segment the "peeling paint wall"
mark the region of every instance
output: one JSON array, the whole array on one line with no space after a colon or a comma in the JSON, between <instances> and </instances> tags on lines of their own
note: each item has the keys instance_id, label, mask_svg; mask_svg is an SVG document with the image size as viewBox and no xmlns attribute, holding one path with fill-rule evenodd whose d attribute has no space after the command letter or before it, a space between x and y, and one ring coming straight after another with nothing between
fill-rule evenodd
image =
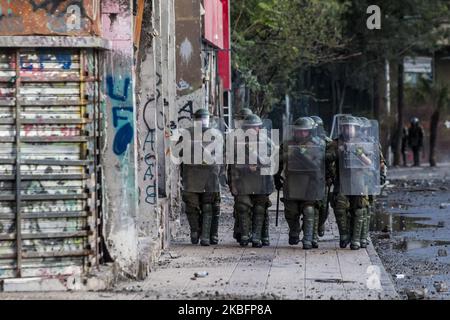
<instances>
[{"instance_id":1,"label":"peeling paint wall","mask_svg":"<svg viewBox=\"0 0 450 320\"><path fill-rule=\"evenodd\" d=\"M150 264L155 261L161 250L169 245L170 239L170 230L169 221L174 212L179 211L180 198L179 194L178 175L170 161L169 145L168 141L173 129L177 127L177 115L175 99L175 73L174 0L164 1L155 0L147 2L145 7L141 38L137 61L137 84L136 88L137 96L138 120L137 124L138 140L139 228L140 256L140 278L149 272Z\"/></svg>"},{"instance_id":2,"label":"peeling paint wall","mask_svg":"<svg viewBox=\"0 0 450 320\"><path fill-rule=\"evenodd\" d=\"M100 35L100 0L40 0L0 0L0 34L5 35L68 35L72 36L79 35Z\"/></svg>"},{"instance_id":3,"label":"peeling paint wall","mask_svg":"<svg viewBox=\"0 0 450 320\"><path fill-rule=\"evenodd\" d=\"M137 214L138 196L136 173L135 175L137 150L136 137L136 119L134 89L135 83L133 57L133 45L132 28L133 22L132 9L130 1L103 0L102 5L102 24L103 36L112 41L113 50L106 53L104 61L105 89L106 98L103 106L104 122L106 130L102 160L104 179L104 203L103 207L105 224L104 232L109 253L123 272L133 276L137 275L138 245Z\"/></svg>"}]
</instances>

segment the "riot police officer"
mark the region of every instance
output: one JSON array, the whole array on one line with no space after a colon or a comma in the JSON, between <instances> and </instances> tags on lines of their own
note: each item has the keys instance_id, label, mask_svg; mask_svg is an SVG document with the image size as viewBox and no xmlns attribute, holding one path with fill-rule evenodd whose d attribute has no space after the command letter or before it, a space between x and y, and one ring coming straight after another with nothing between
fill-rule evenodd
<instances>
[{"instance_id":1,"label":"riot police officer","mask_svg":"<svg viewBox=\"0 0 450 320\"><path fill-rule=\"evenodd\" d=\"M380 189L379 181L380 159L379 154L378 131L368 131L369 136L364 137L361 128L361 121L352 116L344 115L337 118L337 131L327 149L327 173L332 173L331 179L334 185L332 206L334 210L340 235L340 247L345 248L350 243L351 250L358 250L361 246L361 239L367 239L363 233L369 204L368 196L378 194Z\"/></svg>"},{"instance_id":2,"label":"riot police officer","mask_svg":"<svg viewBox=\"0 0 450 320\"><path fill-rule=\"evenodd\" d=\"M242 108L240 111L235 114L234 119L234 128L237 129L242 129L242 126L245 118L249 115L253 114L252 110L249 108ZM239 220L239 216L236 212L236 210L233 210L234 225L233 230L233 237L239 244L241 240L241 238ZM228 175L228 179L231 179L229 173ZM235 201L236 203L236 198L234 195Z\"/></svg>"},{"instance_id":3,"label":"riot police officer","mask_svg":"<svg viewBox=\"0 0 450 320\"><path fill-rule=\"evenodd\" d=\"M326 221L328 217L328 199L330 195L329 186L328 186L326 194L324 199L317 201L316 206L318 212L317 227L315 227L315 238L324 236L325 230L324 226ZM326 132L324 126L323 120L318 116L310 116L315 122L317 130L317 137L323 140L326 146L333 141L328 137Z\"/></svg>"},{"instance_id":4,"label":"riot police officer","mask_svg":"<svg viewBox=\"0 0 450 320\"><path fill-rule=\"evenodd\" d=\"M203 138L203 133L207 130L216 130L211 128L210 117L208 110L204 109L198 109L194 115L194 125L188 129L190 134L191 141L186 145L191 146L191 158L188 164L183 161L181 169L183 190L182 194L182 198L185 204L185 209L190 227L191 244L198 244L199 240L202 246L214 245L218 243L218 229L220 213L220 185L219 181L220 167L218 164L206 164L203 159L202 163L195 163L194 158L195 143L200 143L203 147L199 150L203 151L204 141L196 141L196 126L198 127L201 139Z\"/></svg>"},{"instance_id":5,"label":"riot police officer","mask_svg":"<svg viewBox=\"0 0 450 320\"><path fill-rule=\"evenodd\" d=\"M297 245L300 241L300 217L303 216L303 226L302 224L303 237L302 241L304 249L318 248L318 239L314 237L315 226L317 226L318 218L315 208L317 201L323 199L325 191L325 141L316 135L316 125L313 119L309 117L303 117L296 120L293 125L288 130L287 141L284 142L281 148L279 171L275 177L275 183L277 188L283 187L283 201L285 208L285 217L289 227L289 245Z\"/></svg>"},{"instance_id":6,"label":"riot police officer","mask_svg":"<svg viewBox=\"0 0 450 320\"><path fill-rule=\"evenodd\" d=\"M380 162L380 185L384 184L386 180L387 170L387 164L385 159L383 155L381 144L377 141L378 133L378 122L374 120L370 120L365 117L359 117L359 119L361 126L362 139L370 143L378 143ZM366 209L362 231L361 240L361 248L366 248L369 242L369 235L370 221L374 214L374 208L376 195L370 194L368 197L368 205ZM374 176L373 183L378 183L374 180L378 177Z\"/></svg>"},{"instance_id":7,"label":"riot police officer","mask_svg":"<svg viewBox=\"0 0 450 320\"><path fill-rule=\"evenodd\" d=\"M260 161L258 144L262 142L270 145L270 139L265 135L260 134L263 124L260 118L256 115L252 114L247 116L242 125L242 129L248 134L253 135L258 139L256 144L244 139L235 143L235 154L242 153L245 155L245 163L235 163L229 166L229 183L231 191L235 199L234 210L239 218L240 238L240 246L247 246L250 241L253 247L262 247L264 242L262 242L265 217L268 209L271 205L269 198L274 189L272 176L264 173L264 167L268 166ZM252 155L256 160L254 164L251 159Z\"/></svg>"}]
</instances>

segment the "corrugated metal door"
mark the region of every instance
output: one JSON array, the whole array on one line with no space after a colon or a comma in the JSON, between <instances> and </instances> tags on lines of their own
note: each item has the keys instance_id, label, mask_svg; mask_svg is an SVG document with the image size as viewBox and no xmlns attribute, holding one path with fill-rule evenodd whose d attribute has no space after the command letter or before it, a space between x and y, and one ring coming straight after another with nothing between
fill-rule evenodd
<instances>
[{"instance_id":1,"label":"corrugated metal door","mask_svg":"<svg viewBox=\"0 0 450 320\"><path fill-rule=\"evenodd\" d=\"M87 49L28 49L0 50L0 278L66 275L84 273L98 263L98 238L97 225L98 211L97 154L97 138L99 93L98 51Z\"/></svg>"}]
</instances>

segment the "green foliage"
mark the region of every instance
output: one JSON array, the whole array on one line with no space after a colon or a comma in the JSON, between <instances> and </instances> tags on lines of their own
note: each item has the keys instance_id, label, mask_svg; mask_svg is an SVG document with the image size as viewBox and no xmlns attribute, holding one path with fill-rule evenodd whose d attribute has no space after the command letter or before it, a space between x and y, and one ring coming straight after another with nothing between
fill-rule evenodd
<instances>
[{"instance_id":1,"label":"green foliage","mask_svg":"<svg viewBox=\"0 0 450 320\"><path fill-rule=\"evenodd\" d=\"M413 101L419 104L422 103L428 103L432 106L434 111L437 111L441 112L445 109L449 107L450 101L450 89L449 85L440 81L436 82L432 82L426 79L420 78L419 84L417 88L409 88L410 92L409 94Z\"/></svg>"},{"instance_id":2,"label":"green foliage","mask_svg":"<svg viewBox=\"0 0 450 320\"><path fill-rule=\"evenodd\" d=\"M251 91L252 103L263 111L269 111L273 103L283 98L286 93L301 96L304 91L311 91L315 88L302 87L301 75L303 71L311 67L323 69L327 74L333 74L333 78L346 86L367 90L373 86L373 80L383 67L385 60L400 61L406 55L413 56L419 52L432 52L447 42L449 28L442 28L450 16L450 3L446 0L408 0L402 1L380 0L235 0L231 2L231 18L233 53L233 67L238 75L235 84L245 83ZM376 4L381 8L382 20L382 30L370 30L365 26L368 16L366 12L368 5Z\"/></svg>"},{"instance_id":3,"label":"green foliage","mask_svg":"<svg viewBox=\"0 0 450 320\"><path fill-rule=\"evenodd\" d=\"M335 0L325 1L311 0L236 0L231 2L232 6L231 15L233 54L233 67L240 76L240 81L244 82L252 91L252 101L260 111L268 111L273 103L291 89L290 80L295 70L302 66L316 65L332 59L338 55L337 50L345 45L342 36L342 25L339 19L349 3Z\"/></svg>"}]
</instances>

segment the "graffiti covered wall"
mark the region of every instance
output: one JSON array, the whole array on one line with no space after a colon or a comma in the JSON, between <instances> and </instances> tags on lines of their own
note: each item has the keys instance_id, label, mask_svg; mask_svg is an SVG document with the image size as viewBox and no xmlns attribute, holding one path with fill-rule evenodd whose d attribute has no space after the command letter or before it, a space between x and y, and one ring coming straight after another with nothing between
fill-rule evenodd
<instances>
[{"instance_id":1,"label":"graffiti covered wall","mask_svg":"<svg viewBox=\"0 0 450 320\"><path fill-rule=\"evenodd\" d=\"M103 106L104 122L106 132L102 154L104 180L104 208L106 225L104 231L109 252L112 257L122 270L131 275L136 275L138 251L137 246L138 241L136 215L137 205L136 162L135 125L134 82L133 48L132 25L132 9L129 1L123 0L118 1L108 0L102 2L102 20L103 36L112 41L113 50L106 54L104 66L105 88L106 98Z\"/></svg>"},{"instance_id":2,"label":"graffiti covered wall","mask_svg":"<svg viewBox=\"0 0 450 320\"><path fill-rule=\"evenodd\" d=\"M0 35L65 35L76 36L100 35L100 0L0 0Z\"/></svg>"}]
</instances>

